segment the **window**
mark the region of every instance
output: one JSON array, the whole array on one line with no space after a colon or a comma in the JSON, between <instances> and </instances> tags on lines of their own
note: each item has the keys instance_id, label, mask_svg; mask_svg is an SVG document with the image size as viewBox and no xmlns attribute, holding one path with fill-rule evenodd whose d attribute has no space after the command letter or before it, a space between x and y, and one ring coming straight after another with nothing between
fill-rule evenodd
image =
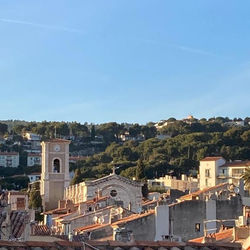
<instances>
[{"instance_id":1,"label":"window","mask_svg":"<svg viewBox=\"0 0 250 250\"><path fill-rule=\"evenodd\" d=\"M210 169L205 169L205 175L206 177L210 177Z\"/></svg>"},{"instance_id":2,"label":"window","mask_svg":"<svg viewBox=\"0 0 250 250\"><path fill-rule=\"evenodd\" d=\"M110 195L113 197L117 196L117 191L115 190L111 190Z\"/></svg>"},{"instance_id":3,"label":"window","mask_svg":"<svg viewBox=\"0 0 250 250\"><path fill-rule=\"evenodd\" d=\"M24 210L25 208L25 198L17 198L17 210Z\"/></svg>"},{"instance_id":4,"label":"window","mask_svg":"<svg viewBox=\"0 0 250 250\"><path fill-rule=\"evenodd\" d=\"M196 232L200 232L200 223L195 223L195 230Z\"/></svg>"},{"instance_id":5,"label":"window","mask_svg":"<svg viewBox=\"0 0 250 250\"><path fill-rule=\"evenodd\" d=\"M53 162L53 172L56 173L60 173L60 160L59 159L55 159Z\"/></svg>"}]
</instances>

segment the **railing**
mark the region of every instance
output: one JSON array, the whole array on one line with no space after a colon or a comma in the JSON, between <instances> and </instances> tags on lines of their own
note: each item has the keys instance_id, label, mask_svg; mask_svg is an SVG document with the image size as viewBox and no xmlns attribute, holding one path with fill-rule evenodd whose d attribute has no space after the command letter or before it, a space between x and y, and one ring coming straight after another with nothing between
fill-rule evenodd
<instances>
[{"instance_id":1,"label":"railing","mask_svg":"<svg viewBox=\"0 0 250 250\"><path fill-rule=\"evenodd\" d=\"M218 173L217 178L223 178L221 179L225 178L223 179L228 178L241 178L242 174L235 174L229 175L223 174L219 174Z\"/></svg>"},{"instance_id":2,"label":"railing","mask_svg":"<svg viewBox=\"0 0 250 250\"><path fill-rule=\"evenodd\" d=\"M218 174L217 177L220 178L227 178L230 177L224 174Z\"/></svg>"}]
</instances>

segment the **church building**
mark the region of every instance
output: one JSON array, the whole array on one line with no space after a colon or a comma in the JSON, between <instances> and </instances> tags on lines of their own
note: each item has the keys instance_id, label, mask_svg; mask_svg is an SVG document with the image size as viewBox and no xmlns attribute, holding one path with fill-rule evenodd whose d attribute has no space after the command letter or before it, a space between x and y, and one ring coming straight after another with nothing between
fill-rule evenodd
<instances>
[{"instance_id":1,"label":"church building","mask_svg":"<svg viewBox=\"0 0 250 250\"><path fill-rule=\"evenodd\" d=\"M142 191L141 193L142 184L124 177L117 175L114 170L112 174L96 180L82 182L78 184L70 186L69 165L69 147L70 141L68 140L59 139L55 138L41 143L42 147L42 169L40 187L40 193L42 198L44 211L52 210L58 208L58 200L70 200L75 204L91 200L97 197L111 197L120 206L136 213L141 212Z\"/></svg>"},{"instance_id":2,"label":"church building","mask_svg":"<svg viewBox=\"0 0 250 250\"><path fill-rule=\"evenodd\" d=\"M75 204L87 201L87 200L91 200L98 196L110 197L117 201L120 206L136 213L140 212L141 208L142 194L141 190L142 188L142 184L138 182L134 181L118 175L113 170L113 173L109 175L102 178L91 181L87 181L74 185L65 188L64 197L65 200L72 200Z\"/></svg>"}]
</instances>

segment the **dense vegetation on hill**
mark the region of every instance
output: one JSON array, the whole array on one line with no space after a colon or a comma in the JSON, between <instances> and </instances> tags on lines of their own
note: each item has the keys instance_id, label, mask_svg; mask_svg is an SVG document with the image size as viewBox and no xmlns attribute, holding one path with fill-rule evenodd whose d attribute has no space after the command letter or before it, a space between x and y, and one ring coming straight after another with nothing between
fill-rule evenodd
<instances>
[{"instance_id":1,"label":"dense vegetation on hill","mask_svg":"<svg viewBox=\"0 0 250 250\"><path fill-rule=\"evenodd\" d=\"M81 178L77 177L79 179L100 177L111 172L113 166L117 166L117 172L124 176L132 178L136 176L136 171L138 167L138 161L142 160L145 166L144 173L146 178L150 178L159 177L168 174L180 175L182 173L193 175L198 170L199 160L207 156L221 155L227 160L235 160L239 159L243 160L250 159L250 130L249 126L228 128L219 123L212 123L206 122L198 124L185 124L180 121L170 126L164 128L165 132L175 131L176 135L171 138L160 140L152 138L140 143L133 141L128 141L123 144L113 143L106 148L105 152L94 155L82 161L78 162L75 168L79 168L81 172Z\"/></svg>"},{"instance_id":2,"label":"dense vegetation on hill","mask_svg":"<svg viewBox=\"0 0 250 250\"><path fill-rule=\"evenodd\" d=\"M131 124L120 124L113 122L98 125L88 124L82 124L75 122L68 123L64 122L42 122L4 121L0 122L0 136L13 136L0 146L0 151L19 151L21 156L21 168L14 174L23 174L25 167L25 153L22 147L23 138L22 133L29 131L41 135L42 139L53 138L56 132L58 137L69 138L73 137L70 149L71 153L78 152L84 147L99 147L99 151L95 150L92 152L99 152L92 155L83 160L71 165L72 170L78 169L76 177L72 182L76 183L84 179L100 177L110 173L113 167L116 167L116 172L122 175L130 178L134 177L143 178L152 178L161 176L167 174L179 175L183 173L194 176L198 168L199 160L206 156L221 155L227 160L246 159L250 159L250 133L249 118L245 118L245 126L229 126L225 123L230 121L228 118L219 117L208 119L196 119L182 120L178 121L174 118L169 118L168 120L160 122L157 129L154 123L148 123L147 125ZM133 139L125 142L123 142L119 136L126 133ZM156 134L167 135L166 139L161 140L156 138ZM140 135L144 137L144 142L135 138ZM11 176L6 169L4 176ZM99 143L93 143L98 137ZM160 126L165 124L167 121L167 126ZM140 167L140 173L137 172Z\"/></svg>"}]
</instances>

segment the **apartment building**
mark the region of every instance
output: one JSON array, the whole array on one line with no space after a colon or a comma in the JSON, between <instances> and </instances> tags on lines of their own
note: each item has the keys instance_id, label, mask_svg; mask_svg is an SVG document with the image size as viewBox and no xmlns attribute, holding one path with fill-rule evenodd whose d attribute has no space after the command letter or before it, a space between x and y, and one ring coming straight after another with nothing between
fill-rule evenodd
<instances>
[{"instance_id":1,"label":"apartment building","mask_svg":"<svg viewBox=\"0 0 250 250\"><path fill-rule=\"evenodd\" d=\"M199 171L200 177L200 189L211 187L225 182L233 184L236 186L239 186L241 177L244 172L246 168L250 167L250 161L241 161L239 160L231 162L226 162L226 161L223 157L219 156L220 157L207 157L201 160L200 163Z\"/></svg>"},{"instance_id":2,"label":"apartment building","mask_svg":"<svg viewBox=\"0 0 250 250\"><path fill-rule=\"evenodd\" d=\"M19 165L19 153L15 152L0 152L0 166L3 167L18 167Z\"/></svg>"}]
</instances>

